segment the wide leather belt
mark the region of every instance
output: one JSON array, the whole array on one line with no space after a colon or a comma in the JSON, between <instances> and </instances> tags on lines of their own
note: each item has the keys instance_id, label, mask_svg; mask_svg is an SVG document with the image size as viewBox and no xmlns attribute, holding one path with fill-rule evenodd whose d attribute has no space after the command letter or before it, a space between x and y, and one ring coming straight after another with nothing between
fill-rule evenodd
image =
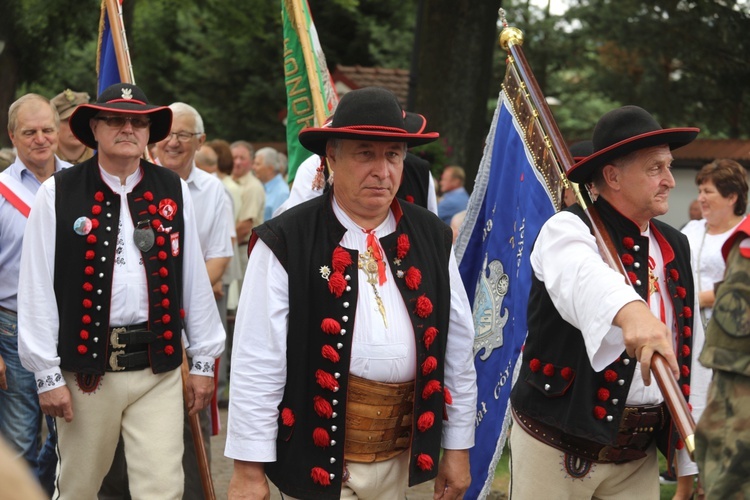
<instances>
[{"instance_id":1,"label":"wide leather belt","mask_svg":"<svg viewBox=\"0 0 750 500\"><path fill-rule=\"evenodd\" d=\"M109 337L110 345L115 349L119 349L123 348L127 345L136 344L147 344L153 342L156 338L156 334L148 329L148 323L140 323L140 324L118 327L113 327L109 329Z\"/></svg>"},{"instance_id":2,"label":"wide leather belt","mask_svg":"<svg viewBox=\"0 0 750 500\"><path fill-rule=\"evenodd\" d=\"M653 440L655 433L662 429L666 421L664 404L658 405L628 406L624 410L616 440L615 445L606 445L579 437L565 434L560 430L540 422L513 409L513 414L517 423L522 426L535 438L559 450L594 462L605 463L622 463L640 459L647 455L647 451Z\"/></svg>"},{"instance_id":3,"label":"wide leather belt","mask_svg":"<svg viewBox=\"0 0 750 500\"><path fill-rule=\"evenodd\" d=\"M399 384L393 384L371 381L349 374L346 411L346 436L344 448L345 459L349 461L370 463L387 460L396 456L409 447L411 439L414 393L415 385L413 381Z\"/></svg>"},{"instance_id":4,"label":"wide leather belt","mask_svg":"<svg viewBox=\"0 0 750 500\"><path fill-rule=\"evenodd\" d=\"M141 370L149 367L150 365L148 351L141 351L127 354L120 350L110 352L108 363L105 370L114 372L119 371L130 371Z\"/></svg>"}]
</instances>

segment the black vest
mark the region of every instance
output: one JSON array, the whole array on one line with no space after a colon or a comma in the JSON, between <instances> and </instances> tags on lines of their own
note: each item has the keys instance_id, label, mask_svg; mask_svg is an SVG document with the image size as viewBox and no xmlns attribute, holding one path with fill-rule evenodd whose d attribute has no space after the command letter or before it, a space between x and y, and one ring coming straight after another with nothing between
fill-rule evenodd
<instances>
[{"instance_id":1,"label":"black vest","mask_svg":"<svg viewBox=\"0 0 750 500\"><path fill-rule=\"evenodd\" d=\"M126 325L110 325L110 302L117 245L121 198L108 187L99 174L98 155L80 164L56 173L56 239L54 285L59 315L59 334L58 349L62 369L82 374L99 375L104 374L109 356L109 327ZM182 187L179 178L175 173L142 160L143 178L127 196L134 227L141 221L148 221L155 233L155 243L150 250L141 253L148 286L149 302L149 328L159 336L148 348L153 373L165 372L179 367L182 361L181 332L183 327L182 310L182 257L184 234ZM74 225L81 216L89 219L91 228L87 235L74 231ZM169 219L165 206L177 207L174 215ZM159 226L169 228L169 232L156 230Z\"/></svg>"},{"instance_id":2,"label":"black vest","mask_svg":"<svg viewBox=\"0 0 750 500\"><path fill-rule=\"evenodd\" d=\"M520 373L511 395L512 405L520 412L569 434L607 445L614 445L636 364L635 358L629 358L624 350L619 358L600 372L595 372L590 365L581 332L563 319L555 308L544 284L532 272L532 286L529 299L528 318L528 333ZM651 228L660 244L665 266L664 273L678 331L677 360L681 370L680 385L686 398L689 394L694 296L689 244L685 236L675 229L657 220L651 220ZM649 285L648 268L649 238L641 236L639 227L616 210L600 196L595 203L637 293L646 301ZM589 220L578 204L566 209L582 218L589 226ZM670 425L669 449L673 451L677 438L676 429ZM576 288L572 284L570 289L573 294Z\"/></svg>"},{"instance_id":3,"label":"black vest","mask_svg":"<svg viewBox=\"0 0 750 500\"><path fill-rule=\"evenodd\" d=\"M431 188L430 184L432 180L429 162L407 151L404 160L404 166L401 184L396 194L397 198L416 204L427 209L428 193Z\"/></svg>"},{"instance_id":4,"label":"black vest","mask_svg":"<svg viewBox=\"0 0 750 500\"><path fill-rule=\"evenodd\" d=\"M288 273L289 305L287 348L287 381L279 412L276 462L266 464L266 473L282 492L298 498L336 499L340 497L343 470L348 376L359 284L357 266L358 252L341 248L339 243L346 230L334 216L330 193L299 205L254 229L251 247L259 237L268 245ZM422 397L427 382L438 381L443 386L444 359L450 311L450 280L448 267L452 236L450 230L433 214L418 206L394 202L392 207L397 220L397 231L380 239L393 274L387 277L396 281L411 319L417 348L417 370L411 451L410 486L436 477L439 457L445 399L442 391ZM406 272L413 267L421 271L422 280L417 289L410 289L400 271ZM431 412L435 423L423 431L418 430L416 423ZM342 269L333 251L348 253L351 264ZM425 343L425 332L437 329L436 336L429 347ZM421 464L428 455L435 465L423 471L417 464L418 460ZM313 435L326 438L327 447L316 445ZM325 476L329 481L313 481L312 473ZM332 273L327 281L322 275L323 265ZM319 412L320 404L333 410L333 414ZM423 367L434 362L434 370L423 374ZM432 307L429 315L424 307L427 299ZM342 286L328 288L337 278ZM403 242L408 240L406 255Z\"/></svg>"}]
</instances>

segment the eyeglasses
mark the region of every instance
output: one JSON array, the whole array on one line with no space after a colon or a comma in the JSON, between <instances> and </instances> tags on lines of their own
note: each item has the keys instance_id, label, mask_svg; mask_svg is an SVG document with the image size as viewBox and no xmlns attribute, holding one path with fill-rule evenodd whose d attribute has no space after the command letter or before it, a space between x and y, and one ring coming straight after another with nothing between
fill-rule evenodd
<instances>
[{"instance_id":1,"label":"eyeglasses","mask_svg":"<svg viewBox=\"0 0 750 500\"><path fill-rule=\"evenodd\" d=\"M126 122L130 122L133 128L140 129L146 128L150 125L150 121L148 118L140 116L99 116L94 119L105 122L109 127L116 128L120 128L124 126Z\"/></svg>"},{"instance_id":2,"label":"eyeglasses","mask_svg":"<svg viewBox=\"0 0 750 500\"><path fill-rule=\"evenodd\" d=\"M187 142L194 136L203 135L200 133L178 132L171 132L164 140L170 141L174 135L179 142L183 143Z\"/></svg>"}]
</instances>

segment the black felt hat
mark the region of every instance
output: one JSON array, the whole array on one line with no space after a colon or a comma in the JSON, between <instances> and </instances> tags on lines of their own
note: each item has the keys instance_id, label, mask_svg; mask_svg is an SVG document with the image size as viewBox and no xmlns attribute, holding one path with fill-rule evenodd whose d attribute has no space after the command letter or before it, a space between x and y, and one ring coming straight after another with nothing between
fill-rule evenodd
<instances>
[{"instance_id":1,"label":"black felt hat","mask_svg":"<svg viewBox=\"0 0 750 500\"><path fill-rule=\"evenodd\" d=\"M171 132L172 114L171 109L165 106L150 105L144 92L135 85L124 83L118 83L110 86L102 92L95 103L79 105L70 117L69 125L74 135L85 145L94 149L98 147L90 126L90 119L97 115L100 111L115 113L147 115L151 121L150 128L149 144L161 141Z\"/></svg>"},{"instance_id":2,"label":"black felt hat","mask_svg":"<svg viewBox=\"0 0 750 500\"><path fill-rule=\"evenodd\" d=\"M328 139L334 138L356 140L404 142L410 147L426 144L434 141L440 137L437 132L423 133L425 122L421 115L415 114L408 116L402 109L395 95L386 89L375 87L369 87L348 92L341 98L329 126L317 128L305 128L299 134L299 141L307 149L323 157Z\"/></svg>"},{"instance_id":3,"label":"black felt hat","mask_svg":"<svg viewBox=\"0 0 750 500\"><path fill-rule=\"evenodd\" d=\"M667 145L673 150L692 142L700 131L698 128L675 128L663 129L649 113L640 107L629 105L611 111L602 116L595 127L592 138L593 148L593 153L574 164L568 172L567 176L571 181L579 183L590 181L596 169L610 163L616 159L638 150L661 145Z\"/></svg>"}]
</instances>

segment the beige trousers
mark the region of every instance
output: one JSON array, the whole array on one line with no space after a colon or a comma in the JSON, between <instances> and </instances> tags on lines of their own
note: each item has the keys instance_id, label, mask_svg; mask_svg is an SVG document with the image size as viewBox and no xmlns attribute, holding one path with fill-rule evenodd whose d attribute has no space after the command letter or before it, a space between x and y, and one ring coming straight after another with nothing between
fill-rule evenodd
<instances>
[{"instance_id":1,"label":"beige trousers","mask_svg":"<svg viewBox=\"0 0 750 500\"><path fill-rule=\"evenodd\" d=\"M340 500L370 500L393 499L403 499L408 486L409 464L409 453L406 451L391 459L375 463L364 463L346 462L351 478L342 486ZM281 495L286 500L298 500L286 495Z\"/></svg>"},{"instance_id":2,"label":"beige trousers","mask_svg":"<svg viewBox=\"0 0 750 500\"><path fill-rule=\"evenodd\" d=\"M62 500L92 500L97 498L97 492L111 464L121 432L123 437L131 495L134 500L179 500L182 496L184 483L182 466L183 446L183 399L181 385L181 374L179 369L160 374L153 374L150 369L125 372L108 372L103 376L99 386L93 393L84 393L78 388L74 373L64 371L63 375L71 394L74 417L69 424L62 418L56 418L59 459L55 498Z\"/></svg>"},{"instance_id":3,"label":"beige trousers","mask_svg":"<svg viewBox=\"0 0 750 500\"><path fill-rule=\"evenodd\" d=\"M510 496L511 500L564 498L569 499L650 500L659 498L659 471L655 445L652 444L647 456L642 459L620 464L597 463L576 459L534 438L525 429L514 422L510 438L510 463L511 473Z\"/></svg>"}]
</instances>

